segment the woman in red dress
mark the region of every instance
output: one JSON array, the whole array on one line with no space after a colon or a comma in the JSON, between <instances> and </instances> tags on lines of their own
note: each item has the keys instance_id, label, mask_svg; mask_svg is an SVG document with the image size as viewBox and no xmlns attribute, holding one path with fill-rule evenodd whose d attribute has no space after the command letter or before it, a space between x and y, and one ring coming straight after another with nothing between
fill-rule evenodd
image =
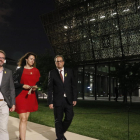
<instances>
[{"instance_id":1,"label":"woman in red dress","mask_svg":"<svg viewBox=\"0 0 140 140\"><path fill-rule=\"evenodd\" d=\"M16 70L16 71L14 74L14 79L16 95L16 110L15 110L19 115L20 122L19 127L19 140L25 140L27 123L30 112L33 112L38 110L38 104L36 96L36 92L35 92L38 87L37 86L39 81L40 75L39 71L36 67L35 69L36 62L35 64L36 55L34 53L28 52L19 60L18 65L20 68Z\"/></svg>"}]
</instances>

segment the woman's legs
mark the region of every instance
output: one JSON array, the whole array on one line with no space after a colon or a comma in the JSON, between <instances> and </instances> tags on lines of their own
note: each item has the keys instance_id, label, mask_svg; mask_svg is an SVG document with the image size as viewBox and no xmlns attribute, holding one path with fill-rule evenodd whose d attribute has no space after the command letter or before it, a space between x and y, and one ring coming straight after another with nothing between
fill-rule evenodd
<instances>
[{"instance_id":1,"label":"woman's legs","mask_svg":"<svg viewBox=\"0 0 140 140\"><path fill-rule=\"evenodd\" d=\"M20 140L25 140L26 132L27 123L30 112L25 112L27 113L23 113L19 114L20 123L19 124L19 132Z\"/></svg>"},{"instance_id":2,"label":"woman's legs","mask_svg":"<svg viewBox=\"0 0 140 140\"><path fill-rule=\"evenodd\" d=\"M28 120L30 113L30 112L25 113L27 114L27 120Z\"/></svg>"}]
</instances>

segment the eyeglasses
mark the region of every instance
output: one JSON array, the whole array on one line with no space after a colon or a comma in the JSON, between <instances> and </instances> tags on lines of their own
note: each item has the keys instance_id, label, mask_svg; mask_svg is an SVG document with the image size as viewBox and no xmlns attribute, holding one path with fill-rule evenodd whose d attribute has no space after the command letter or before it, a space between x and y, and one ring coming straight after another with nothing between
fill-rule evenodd
<instances>
[{"instance_id":1,"label":"eyeglasses","mask_svg":"<svg viewBox=\"0 0 140 140\"><path fill-rule=\"evenodd\" d=\"M5 60L5 58L4 57L0 57L0 59Z\"/></svg>"},{"instance_id":2,"label":"eyeglasses","mask_svg":"<svg viewBox=\"0 0 140 140\"><path fill-rule=\"evenodd\" d=\"M61 63L64 61L60 60L62 61L54 61L58 63L60 62Z\"/></svg>"}]
</instances>

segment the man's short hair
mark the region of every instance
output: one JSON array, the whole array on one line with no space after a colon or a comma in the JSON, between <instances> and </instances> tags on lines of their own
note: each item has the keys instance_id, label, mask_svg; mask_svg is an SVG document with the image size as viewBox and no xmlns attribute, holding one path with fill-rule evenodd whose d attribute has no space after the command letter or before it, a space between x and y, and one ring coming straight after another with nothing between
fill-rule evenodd
<instances>
[{"instance_id":1,"label":"man's short hair","mask_svg":"<svg viewBox=\"0 0 140 140\"><path fill-rule=\"evenodd\" d=\"M56 55L54 59L55 62L57 57L61 57L63 60L64 62L64 57L61 55Z\"/></svg>"},{"instance_id":2,"label":"man's short hair","mask_svg":"<svg viewBox=\"0 0 140 140\"><path fill-rule=\"evenodd\" d=\"M5 56L6 58L6 53L2 50L0 50L0 53L3 53Z\"/></svg>"}]
</instances>

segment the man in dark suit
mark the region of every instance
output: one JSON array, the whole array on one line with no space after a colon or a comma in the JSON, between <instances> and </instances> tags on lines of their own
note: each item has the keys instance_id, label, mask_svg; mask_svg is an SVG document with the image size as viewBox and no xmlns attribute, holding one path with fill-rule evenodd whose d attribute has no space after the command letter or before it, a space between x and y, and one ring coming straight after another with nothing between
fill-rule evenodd
<instances>
[{"instance_id":1,"label":"man in dark suit","mask_svg":"<svg viewBox=\"0 0 140 140\"><path fill-rule=\"evenodd\" d=\"M74 79L74 75L72 70L64 67L64 59L62 55L57 55L54 59L56 67L56 69L54 69L51 71L50 71L48 79L48 98L49 108L51 109L55 108L54 109L55 125L56 135L58 139L56 140L66 140L64 134L67 130L71 123L74 115L73 110L73 106L75 106L77 102L77 95L76 80ZM63 121L63 115L65 112L65 117Z\"/></svg>"},{"instance_id":2,"label":"man in dark suit","mask_svg":"<svg viewBox=\"0 0 140 140\"><path fill-rule=\"evenodd\" d=\"M12 71L3 67L3 64L6 62L5 57L5 52L1 50L0 51L0 140L9 140L9 137L7 129L8 120L9 112L9 107L11 112L15 110L15 91L12 75Z\"/></svg>"}]
</instances>

